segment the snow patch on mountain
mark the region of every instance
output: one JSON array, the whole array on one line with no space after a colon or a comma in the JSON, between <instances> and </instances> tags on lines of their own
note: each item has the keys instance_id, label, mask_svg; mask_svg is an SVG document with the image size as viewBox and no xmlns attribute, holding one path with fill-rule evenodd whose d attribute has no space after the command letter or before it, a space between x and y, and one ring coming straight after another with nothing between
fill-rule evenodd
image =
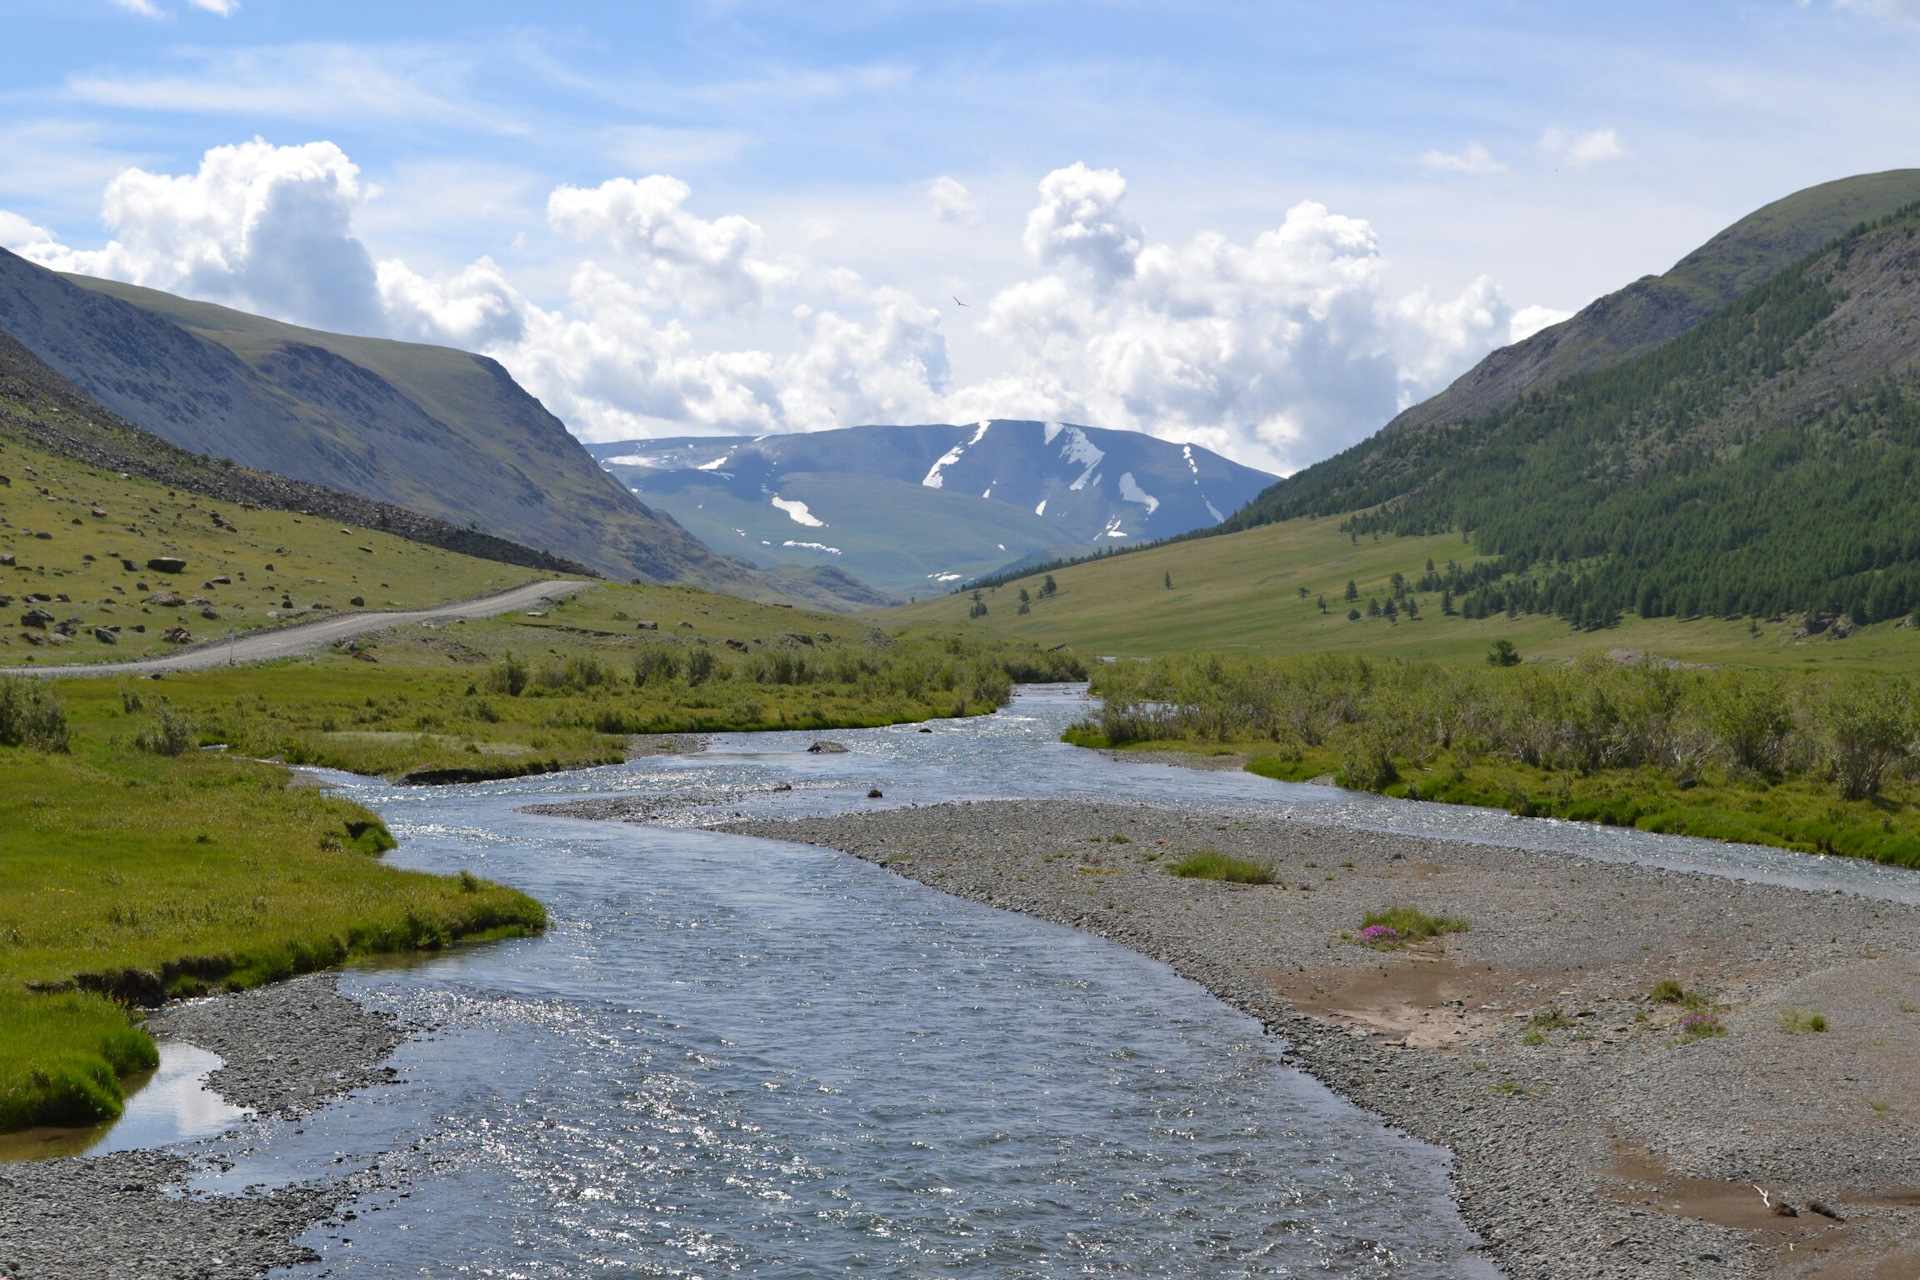
<instances>
[{"instance_id":1,"label":"snow patch on mountain","mask_svg":"<svg viewBox=\"0 0 1920 1280\"><path fill-rule=\"evenodd\" d=\"M771 499L772 506L783 511L796 523L810 527L825 527L825 522L811 514L805 501L795 500L786 500L776 496Z\"/></svg>"},{"instance_id":2,"label":"snow patch on mountain","mask_svg":"<svg viewBox=\"0 0 1920 1280\"><path fill-rule=\"evenodd\" d=\"M1128 535L1120 529L1123 517L1115 515L1108 522L1105 528L1103 536L1114 538L1124 538Z\"/></svg>"},{"instance_id":3,"label":"snow patch on mountain","mask_svg":"<svg viewBox=\"0 0 1920 1280\"><path fill-rule=\"evenodd\" d=\"M1065 429L1062 423L1049 421L1044 424L1044 443L1050 445L1058 434Z\"/></svg>"},{"instance_id":4,"label":"snow patch on mountain","mask_svg":"<svg viewBox=\"0 0 1920 1280\"><path fill-rule=\"evenodd\" d=\"M1158 499L1144 490L1136 481L1131 472L1124 472L1120 480L1120 493L1123 500L1145 506L1150 517L1160 504Z\"/></svg>"},{"instance_id":5,"label":"snow patch on mountain","mask_svg":"<svg viewBox=\"0 0 1920 1280\"><path fill-rule=\"evenodd\" d=\"M1067 442L1060 454L1062 460L1084 468L1081 475L1068 486L1073 491L1079 491L1086 487L1090 481L1097 484L1097 478L1093 474L1095 469L1105 457L1105 453L1093 443L1079 427L1061 427L1067 437ZM1046 442L1051 443L1055 434L1050 430Z\"/></svg>"},{"instance_id":6,"label":"snow patch on mountain","mask_svg":"<svg viewBox=\"0 0 1920 1280\"><path fill-rule=\"evenodd\" d=\"M991 419L978 423L976 432L965 444L957 445L945 453L933 465L922 482L923 487L942 488L944 484L943 469L959 461L968 448L979 443L986 434L991 425Z\"/></svg>"},{"instance_id":7,"label":"snow patch on mountain","mask_svg":"<svg viewBox=\"0 0 1920 1280\"><path fill-rule=\"evenodd\" d=\"M716 471L732 458L734 451L730 449L719 457L707 463L699 464L696 469L703 471Z\"/></svg>"},{"instance_id":8,"label":"snow patch on mountain","mask_svg":"<svg viewBox=\"0 0 1920 1280\"><path fill-rule=\"evenodd\" d=\"M1199 475L1197 464L1192 455L1192 444L1183 445L1183 457L1193 474L1197 477Z\"/></svg>"},{"instance_id":9,"label":"snow patch on mountain","mask_svg":"<svg viewBox=\"0 0 1920 1280\"><path fill-rule=\"evenodd\" d=\"M842 554L841 549L816 542L787 540L782 543L783 547L813 549L829 553L837 556Z\"/></svg>"}]
</instances>

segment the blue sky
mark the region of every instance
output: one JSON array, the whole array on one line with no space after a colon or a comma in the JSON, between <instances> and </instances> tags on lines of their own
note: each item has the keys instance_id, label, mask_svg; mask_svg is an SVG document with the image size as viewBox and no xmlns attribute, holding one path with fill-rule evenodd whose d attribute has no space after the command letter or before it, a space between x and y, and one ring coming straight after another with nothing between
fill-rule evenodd
<instances>
[{"instance_id":1,"label":"blue sky","mask_svg":"<svg viewBox=\"0 0 1920 1280\"><path fill-rule=\"evenodd\" d=\"M488 349L586 436L754 433L877 420L1054 415L1199 441L1255 464L1290 470L1356 440L1495 346L1677 257L1750 209L1814 181L1920 162L1919 6L1904 3L1466 4L388 4L209 0L50 0L0 4L11 53L0 89L0 241L51 265L110 274L294 319Z\"/></svg>"}]
</instances>

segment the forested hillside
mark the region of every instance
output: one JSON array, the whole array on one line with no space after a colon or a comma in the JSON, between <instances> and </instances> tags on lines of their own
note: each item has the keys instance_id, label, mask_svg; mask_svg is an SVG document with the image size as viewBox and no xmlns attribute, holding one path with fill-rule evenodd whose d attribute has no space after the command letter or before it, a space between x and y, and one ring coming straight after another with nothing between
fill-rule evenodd
<instances>
[{"instance_id":1,"label":"forested hillside","mask_svg":"<svg viewBox=\"0 0 1920 1280\"><path fill-rule=\"evenodd\" d=\"M1646 617L1843 615L1862 623L1905 615L1920 605L1920 407L1915 384L1920 361L1920 203L1873 224L1858 227L1672 341L1623 365L1567 379L1483 417L1415 432L1385 432L1274 487L1227 523L1242 528L1295 516L1351 513L1350 535L1461 532L1488 561L1432 573L1419 589L1443 592L1469 617L1495 612L1553 613L1585 626L1608 625L1629 609Z\"/></svg>"}]
</instances>

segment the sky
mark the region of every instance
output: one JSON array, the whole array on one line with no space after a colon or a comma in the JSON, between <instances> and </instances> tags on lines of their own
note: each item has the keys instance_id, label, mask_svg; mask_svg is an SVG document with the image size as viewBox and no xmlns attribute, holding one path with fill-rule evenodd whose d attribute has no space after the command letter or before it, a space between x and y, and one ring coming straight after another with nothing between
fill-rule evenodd
<instances>
[{"instance_id":1,"label":"sky","mask_svg":"<svg viewBox=\"0 0 1920 1280\"><path fill-rule=\"evenodd\" d=\"M1147 431L1285 474L1356 443L1483 357L1680 256L1756 207L1818 181L1920 163L1920 0L1609 3L1013 3L1009 0L528 4L258 0L0 0L10 54L0 75L0 245L54 268L112 277L327 329L451 344L495 356L584 440L804 431L865 423L1040 418Z\"/></svg>"}]
</instances>

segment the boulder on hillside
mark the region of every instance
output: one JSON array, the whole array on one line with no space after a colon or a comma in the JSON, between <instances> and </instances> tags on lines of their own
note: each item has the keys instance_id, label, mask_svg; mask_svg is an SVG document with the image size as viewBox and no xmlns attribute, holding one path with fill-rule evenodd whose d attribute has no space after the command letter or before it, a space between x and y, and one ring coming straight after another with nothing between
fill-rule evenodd
<instances>
[{"instance_id":1,"label":"boulder on hillside","mask_svg":"<svg viewBox=\"0 0 1920 1280\"><path fill-rule=\"evenodd\" d=\"M157 573L171 575L178 574L184 571L187 563L183 559L172 557L156 557L149 559L146 563L146 567Z\"/></svg>"},{"instance_id":2,"label":"boulder on hillside","mask_svg":"<svg viewBox=\"0 0 1920 1280\"><path fill-rule=\"evenodd\" d=\"M118 637L116 633L105 627L94 627L92 634L96 640L104 644L113 645L118 643Z\"/></svg>"},{"instance_id":3,"label":"boulder on hillside","mask_svg":"<svg viewBox=\"0 0 1920 1280\"><path fill-rule=\"evenodd\" d=\"M21 616L20 625L24 628L32 628L44 630L50 622L55 621L55 615L40 609L34 609Z\"/></svg>"},{"instance_id":4,"label":"boulder on hillside","mask_svg":"<svg viewBox=\"0 0 1920 1280\"><path fill-rule=\"evenodd\" d=\"M175 644L183 644L190 643L192 639L192 634L185 626L175 625L167 629L163 634L164 639Z\"/></svg>"},{"instance_id":5,"label":"boulder on hillside","mask_svg":"<svg viewBox=\"0 0 1920 1280\"><path fill-rule=\"evenodd\" d=\"M181 607L185 602L181 596L171 590L160 590L147 598L147 603L167 607Z\"/></svg>"}]
</instances>

